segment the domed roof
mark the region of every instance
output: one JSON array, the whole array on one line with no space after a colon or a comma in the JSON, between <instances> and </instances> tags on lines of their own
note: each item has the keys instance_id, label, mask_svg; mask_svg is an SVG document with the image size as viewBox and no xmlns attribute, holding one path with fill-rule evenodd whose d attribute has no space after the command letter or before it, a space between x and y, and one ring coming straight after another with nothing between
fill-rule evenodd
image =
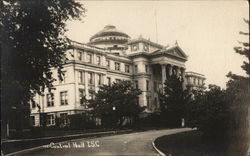
<instances>
[{"instance_id":1,"label":"domed roof","mask_svg":"<svg viewBox=\"0 0 250 156\"><path fill-rule=\"evenodd\" d=\"M90 42L91 41L96 38L100 37L111 36L116 36L130 38L129 35L128 35L125 33L116 29L116 27L112 25L108 25L104 27L104 29L97 33L93 36L90 38Z\"/></svg>"}]
</instances>

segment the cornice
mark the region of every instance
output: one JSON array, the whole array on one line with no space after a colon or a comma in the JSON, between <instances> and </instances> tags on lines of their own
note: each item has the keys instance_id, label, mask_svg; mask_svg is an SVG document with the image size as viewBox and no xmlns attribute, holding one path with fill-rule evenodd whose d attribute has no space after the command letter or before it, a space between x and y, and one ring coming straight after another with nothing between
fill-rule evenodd
<instances>
[{"instance_id":1,"label":"cornice","mask_svg":"<svg viewBox=\"0 0 250 156\"><path fill-rule=\"evenodd\" d=\"M109 70L111 69L107 70L107 73L111 73L121 75L129 76L133 76L133 74L132 73L128 73L114 70Z\"/></svg>"}]
</instances>

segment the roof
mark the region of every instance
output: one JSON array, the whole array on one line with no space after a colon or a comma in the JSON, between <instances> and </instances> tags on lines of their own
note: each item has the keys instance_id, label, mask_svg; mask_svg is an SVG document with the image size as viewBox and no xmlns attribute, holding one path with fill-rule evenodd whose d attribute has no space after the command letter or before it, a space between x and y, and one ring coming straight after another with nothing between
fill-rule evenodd
<instances>
[{"instance_id":1,"label":"roof","mask_svg":"<svg viewBox=\"0 0 250 156\"><path fill-rule=\"evenodd\" d=\"M205 75L195 72L189 71L187 72L185 72L185 76L188 77L192 76L193 77L198 77L204 79L205 79Z\"/></svg>"},{"instance_id":2,"label":"roof","mask_svg":"<svg viewBox=\"0 0 250 156\"><path fill-rule=\"evenodd\" d=\"M178 45L175 45L171 47L166 47L155 51L151 53L151 55L155 55L166 54L177 57L182 59L187 60L188 57L184 52Z\"/></svg>"},{"instance_id":3,"label":"roof","mask_svg":"<svg viewBox=\"0 0 250 156\"><path fill-rule=\"evenodd\" d=\"M119 30L117 30L115 26L111 25L106 25L108 26L105 26L103 30L100 31L94 35L90 38L90 41L93 41L91 40L98 37L111 36L118 36L130 38L130 36L123 32Z\"/></svg>"},{"instance_id":4,"label":"roof","mask_svg":"<svg viewBox=\"0 0 250 156\"><path fill-rule=\"evenodd\" d=\"M159 44L146 39L141 36L139 38L131 40L127 43L128 45L131 44L141 42L147 43L147 44L160 48L161 48L165 47Z\"/></svg>"}]
</instances>

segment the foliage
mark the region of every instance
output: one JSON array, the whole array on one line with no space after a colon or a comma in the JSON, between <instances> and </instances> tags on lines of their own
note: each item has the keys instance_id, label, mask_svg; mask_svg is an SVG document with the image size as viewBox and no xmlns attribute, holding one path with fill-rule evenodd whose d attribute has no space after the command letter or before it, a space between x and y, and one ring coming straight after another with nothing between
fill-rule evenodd
<instances>
[{"instance_id":1,"label":"foliage","mask_svg":"<svg viewBox=\"0 0 250 156\"><path fill-rule=\"evenodd\" d=\"M204 132L204 137L207 138L215 138L219 140L225 137L224 132L228 127L229 112L230 100L232 100L228 96L225 90L223 90L219 87L215 85L209 85L208 90L201 94L195 97L195 100L190 103L190 111L189 115L190 124L192 127L196 127L200 130Z\"/></svg>"},{"instance_id":2,"label":"foliage","mask_svg":"<svg viewBox=\"0 0 250 156\"><path fill-rule=\"evenodd\" d=\"M68 40L65 36L66 28L65 22L72 19L80 19L80 15L86 11L81 5L81 4L72 0L40 0L36 1L16 0L4 0L0 2L1 12L0 20L2 55L2 99L1 106L2 112L5 112L3 121L6 121L11 107L15 107L18 109L24 105L27 105L28 101L32 98L35 93L43 94L42 93L45 87L52 88L52 82L55 80L52 76L51 68L57 68L61 79L61 72L62 64L66 62L65 53L67 46Z\"/></svg>"},{"instance_id":3,"label":"foliage","mask_svg":"<svg viewBox=\"0 0 250 156\"><path fill-rule=\"evenodd\" d=\"M245 70L247 75L249 76L250 74L250 65L249 63L250 59L249 44L249 40L246 42L239 42L240 46L234 47L235 52L246 57L248 60L248 62L244 61L243 60L243 65L241 66L243 70ZM249 32L240 32L241 35L245 35L248 36L248 40L249 38ZM245 23L247 23L248 24L248 28L249 28L249 20L244 19Z\"/></svg>"},{"instance_id":4,"label":"foliage","mask_svg":"<svg viewBox=\"0 0 250 156\"><path fill-rule=\"evenodd\" d=\"M91 118L84 113L85 114L73 114L68 116L69 118L70 123L70 127L68 128L73 129L77 129L77 130L89 128L93 128L95 127L95 123L93 119L92 121Z\"/></svg>"},{"instance_id":5,"label":"foliage","mask_svg":"<svg viewBox=\"0 0 250 156\"><path fill-rule=\"evenodd\" d=\"M163 94L159 94L160 98L160 101L161 113L163 117L163 118L168 119L170 120L165 122L167 122L171 125L168 126L174 126L172 125L180 126L181 118L187 117L186 116L186 108L188 103L190 102L191 98L190 88L183 89L183 80L175 75L172 75L166 80Z\"/></svg>"},{"instance_id":6,"label":"foliage","mask_svg":"<svg viewBox=\"0 0 250 156\"><path fill-rule=\"evenodd\" d=\"M142 109L137 102L138 95L142 94L141 93L140 89L135 89L130 81L121 81L117 83L113 83L112 85L104 85L100 87L100 89L97 94L96 94L94 99L89 101L89 104L93 109L95 116L100 117L104 126L114 126L118 124L119 121L119 126L121 126L122 125L124 120L131 118L136 118L138 114L142 111L143 111L143 107Z\"/></svg>"},{"instance_id":7,"label":"foliage","mask_svg":"<svg viewBox=\"0 0 250 156\"><path fill-rule=\"evenodd\" d=\"M245 154L248 148L247 144L249 135L249 123L248 118L249 120L248 114L250 98L250 67L249 60L250 62L249 40L249 32L240 32L241 35L243 35L247 36L248 40L248 42L239 42L240 46L234 47L235 52L246 57L248 61L243 61L243 65L241 66L244 71L246 71L247 76L242 76L234 74L230 72L227 76L230 79L227 83L227 90L228 96L233 97L231 98L230 111L230 117L229 122L230 120L229 126L230 126L227 131L228 139L230 140L230 144L229 151L230 155L241 155ZM249 20L244 20L248 25L248 29L249 27Z\"/></svg>"},{"instance_id":8,"label":"foliage","mask_svg":"<svg viewBox=\"0 0 250 156\"><path fill-rule=\"evenodd\" d=\"M203 93L198 91L195 95L195 99L191 103L189 109L189 122L192 127L196 127L202 131L204 135L203 135L206 141L208 139L213 140L213 144L218 143L222 144L227 151L227 155L244 155L247 149L248 135L248 113L250 97L250 91L249 62L243 61L242 69L246 71L247 77L242 76L234 74L230 72L227 76L230 79L228 80L226 90L221 90L218 86L212 85L209 86L209 90ZM241 46L236 47L234 48L235 52L247 57L248 61L250 56L249 51L249 42L240 42ZM249 33L240 32L240 34L249 36ZM245 22L249 25L249 21L245 20Z\"/></svg>"}]
</instances>

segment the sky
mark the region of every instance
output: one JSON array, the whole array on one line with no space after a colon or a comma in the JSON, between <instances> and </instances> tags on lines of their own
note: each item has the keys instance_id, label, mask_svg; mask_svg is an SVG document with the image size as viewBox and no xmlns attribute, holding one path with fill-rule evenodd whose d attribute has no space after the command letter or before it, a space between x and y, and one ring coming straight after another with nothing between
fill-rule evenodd
<instances>
[{"instance_id":1,"label":"sky","mask_svg":"<svg viewBox=\"0 0 250 156\"><path fill-rule=\"evenodd\" d=\"M230 71L236 74L245 75L245 73L241 68L242 62L246 59L242 56L234 52L233 47L238 46L238 41L249 41L245 36L239 35L239 31L248 32L248 25L242 19L249 19L249 6L247 1L78 1L83 4L87 11L81 21L71 21L67 23L68 31L66 35L71 39L76 41L85 43L89 41L89 38L109 24L115 25L117 29L127 33L133 39L141 35L145 38L163 45L172 45L177 41L182 50L188 55L188 60L186 63L186 71L191 71L200 73L205 75L206 79L205 84L215 84L225 88L227 80L226 75Z\"/></svg>"}]
</instances>

